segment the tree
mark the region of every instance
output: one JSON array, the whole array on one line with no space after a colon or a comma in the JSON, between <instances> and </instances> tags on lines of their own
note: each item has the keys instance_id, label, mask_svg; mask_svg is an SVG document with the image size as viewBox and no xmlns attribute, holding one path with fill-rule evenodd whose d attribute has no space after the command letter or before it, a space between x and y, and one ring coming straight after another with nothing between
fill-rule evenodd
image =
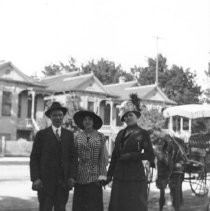
<instances>
[{"instance_id":1,"label":"tree","mask_svg":"<svg viewBox=\"0 0 210 211\"><path fill-rule=\"evenodd\" d=\"M61 68L60 65L54 64L46 66L45 65L45 70L41 72L45 75L43 76L52 76L60 73L61 72Z\"/></svg>"},{"instance_id":2,"label":"tree","mask_svg":"<svg viewBox=\"0 0 210 211\"><path fill-rule=\"evenodd\" d=\"M201 103L205 103L204 102L209 104L210 102L210 89L208 85L203 92L203 94L201 98L200 99ZM204 72L206 76L206 83L208 83L209 85L210 81L210 61L208 64L208 69L209 70L205 71Z\"/></svg>"},{"instance_id":3,"label":"tree","mask_svg":"<svg viewBox=\"0 0 210 211\"><path fill-rule=\"evenodd\" d=\"M148 58L148 66L146 67L139 67L135 66L132 68L131 69L131 73L137 77L140 84L143 85L155 84L156 74L156 59L150 58ZM165 75L166 72L168 67L167 64L167 59L160 54L158 56L158 77L160 86L167 81L167 77Z\"/></svg>"},{"instance_id":4,"label":"tree","mask_svg":"<svg viewBox=\"0 0 210 211\"><path fill-rule=\"evenodd\" d=\"M71 57L67 64L65 64L61 62L58 63L60 64L54 64L46 66L44 71L41 72L46 76L50 76L58 74L60 74L64 71L67 72L80 71L80 74L94 73L97 78L104 84L109 84L118 82L120 76L124 76L125 77L125 81L130 81L134 79L134 76L130 73L125 72L119 64L117 67L113 61L104 60L103 58L96 62L93 60L89 62L85 65L83 65L80 67L76 66L75 61L75 59Z\"/></svg>"},{"instance_id":5,"label":"tree","mask_svg":"<svg viewBox=\"0 0 210 211\"><path fill-rule=\"evenodd\" d=\"M45 70L41 72L45 75L43 76L52 76L58 74L59 74L63 71L68 72L79 71L80 69L80 68L76 66L76 61L73 57L69 57L71 58L69 59L67 64L62 63L64 62L59 62L59 64L53 64L46 66L45 65Z\"/></svg>"},{"instance_id":6,"label":"tree","mask_svg":"<svg viewBox=\"0 0 210 211\"><path fill-rule=\"evenodd\" d=\"M158 85L165 93L171 100L173 100L179 104L199 103L199 97L202 93L201 91L201 87L197 85L195 81L196 75L195 73L191 73L189 69L183 70L183 68L176 65L174 65L170 68L168 68L167 63L167 59L160 54L158 56L159 65L158 70ZM132 74L136 75L140 84L142 85L146 85L153 84L155 83L156 65L156 60L149 57L148 62L148 66L144 68L140 67L135 67L131 69Z\"/></svg>"},{"instance_id":7,"label":"tree","mask_svg":"<svg viewBox=\"0 0 210 211\"><path fill-rule=\"evenodd\" d=\"M108 84L117 83L119 79L120 76L124 76L127 82L128 81L133 80L133 78L134 78L132 74L128 73L125 72L119 64L117 67L113 61L104 60L103 58L96 62L93 60L86 65L82 66L82 73L84 74L93 72L96 77L104 84Z\"/></svg>"},{"instance_id":8,"label":"tree","mask_svg":"<svg viewBox=\"0 0 210 211\"><path fill-rule=\"evenodd\" d=\"M155 108L153 108L149 110L145 107L143 107L141 114L141 116L139 120L139 125L145 129L148 130L154 128L162 128L164 126L165 120L162 113L159 110Z\"/></svg>"},{"instance_id":9,"label":"tree","mask_svg":"<svg viewBox=\"0 0 210 211\"><path fill-rule=\"evenodd\" d=\"M207 77L210 77L210 61L208 64L208 70L206 71L204 71Z\"/></svg>"},{"instance_id":10,"label":"tree","mask_svg":"<svg viewBox=\"0 0 210 211\"><path fill-rule=\"evenodd\" d=\"M195 81L196 75L195 73L191 73L189 69L187 69L184 71L182 67L179 67L175 65L173 65L171 69L167 71L167 77L168 79L164 87L164 91L169 98L173 100L179 104L183 104L198 103L199 101L199 96L202 94L201 87L197 85Z\"/></svg>"}]
</instances>

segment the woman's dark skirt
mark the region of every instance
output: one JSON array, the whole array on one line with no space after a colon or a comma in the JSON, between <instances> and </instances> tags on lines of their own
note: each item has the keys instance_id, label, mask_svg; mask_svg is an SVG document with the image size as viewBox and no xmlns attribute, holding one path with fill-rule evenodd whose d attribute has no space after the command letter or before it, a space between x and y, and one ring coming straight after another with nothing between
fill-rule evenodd
<instances>
[{"instance_id":1,"label":"woman's dark skirt","mask_svg":"<svg viewBox=\"0 0 210 211\"><path fill-rule=\"evenodd\" d=\"M146 181L130 181L114 179L112 186L111 196L109 206L109 211L147 211L147 185Z\"/></svg>"},{"instance_id":2,"label":"woman's dark skirt","mask_svg":"<svg viewBox=\"0 0 210 211\"><path fill-rule=\"evenodd\" d=\"M73 206L72 211L103 211L103 197L102 186L96 183L91 183L87 184L76 184L75 189L74 187Z\"/></svg>"}]
</instances>

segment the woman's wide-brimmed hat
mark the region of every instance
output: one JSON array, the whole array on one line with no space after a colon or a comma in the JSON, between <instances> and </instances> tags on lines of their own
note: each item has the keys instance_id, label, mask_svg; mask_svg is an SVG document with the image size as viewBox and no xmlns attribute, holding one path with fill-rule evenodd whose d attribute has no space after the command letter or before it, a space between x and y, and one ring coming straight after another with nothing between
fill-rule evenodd
<instances>
[{"instance_id":1,"label":"woman's wide-brimmed hat","mask_svg":"<svg viewBox=\"0 0 210 211\"><path fill-rule=\"evenodd\" d=\"M130 99L121 103L122 104L118 106L119 110L119 116L122 122L124 122L124 118L125 116L128 112L132 112L135 113L135 114L139 119L141 115L140 100L137 95L138 94L131 94L130 97Z\"/></svg>"},{"instance_id":2,"label":"woman's wide-brimmed hat","mask_svg":"<svg viewBox=\"0 0 210 211\"><path fill-rule=\"evenodd\" d=\"M53 102L49 109L45 112L45 115L49 118L50 118L51 112L55 110L61 110L65 116L65 114L66 114L68 109L66 107L60 106L62 105L58 102Z\"/></svg>"},{"instance_id":3,"label":"woman's wide-brimmed hat","mask_svg":"<svg viewBox=\"0 0 210 211\"><path fill-rule=\"evenodd\" d=\"M73 117L75 123L80 129L84 130L84 128L83 121L84 117L88 116L92 118L93 120L93 127L96 131L97 130L101 128L103 123L101 118L93 112L91 111L86 110L82 110L77 112L76 112Z\"/></svg>"}]
</instances>

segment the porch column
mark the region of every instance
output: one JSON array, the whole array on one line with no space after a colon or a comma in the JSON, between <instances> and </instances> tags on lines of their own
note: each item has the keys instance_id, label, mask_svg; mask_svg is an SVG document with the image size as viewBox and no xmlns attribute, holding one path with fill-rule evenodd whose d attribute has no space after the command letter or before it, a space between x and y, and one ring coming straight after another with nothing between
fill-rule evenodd
<instances>
[{"instance_id":1,"label":"porch column","mask_svg":"<svg viewBox=\"0 0 210 211\"><path fill-rule=\"evenodd\" d=\"M100 104L102 100L101 99L97 99L96 104L96 111L95 109L96 114L100 116Z\"/></svg>"},{"instance_id":2,"label":"porch column","mask_svg":"<svg viewBox=\"0 0 210 211\"><path fill-rule=\"evenodd\" d=\"M172 131L173 129L173 123L172 116L170 116L169 119L169 130Z\"/></svg>"},{"instance_id":3,"label":"porch column","mask_svg":"<svg viewBox=\"0 0 210 211\"><path fill-rule=\"evenodd\" d=\"M110 125L113 126L114 125L113 118L113 101L111 101L109 102L110 106Z\"/></svg>"},{"instance_id":4,"label":"porch column","mask_svg":"<svg viewBox=\"0 0 210 211\"><path fill-rule=\"evenodd\" d=\"M180 123L180 130L182 133L183 129L183 118L181 116Z\"/></svg>"},{"instance_id":5,"label":"porch column","mask_svg":"<svg viewBox=\"0 0 210 211\"><path fill-rule=\"evenodd\" d=\"M189 132L191 135L192 123L192 119L189 119Z\"/></svg>"},{"instance_id":6,"label":"porch column","mask_svg":"<svg viewBox=\"0 0 210 211\"><path fill-rule=\"evenodd\" d=\"M98 115L99 114L99 110L100 100L95 97L94 100L94 112Z\"/></svg>"},{"instance_id":7,"label":"porch column","mask_svg":"<svg viewBox=\"0 0 210 211\"><path fill-rule=\"evenodd\" d=\"M30 91L29 94L31 94L32 98L32 102L31 111L31 119L34 119L34 115L35 105L35 91Z\"/></svg>"},{"instance_id":8,"label":"porch column","mask_svg":"<svg viewBox=\"0 0 210 211\"><path fill-rule=\"evenodd\" d=\"M84 109L88 109L88 96L84 96L83 99L84 100L83 103L83 107Z\"/></svg>"}]
</instances>

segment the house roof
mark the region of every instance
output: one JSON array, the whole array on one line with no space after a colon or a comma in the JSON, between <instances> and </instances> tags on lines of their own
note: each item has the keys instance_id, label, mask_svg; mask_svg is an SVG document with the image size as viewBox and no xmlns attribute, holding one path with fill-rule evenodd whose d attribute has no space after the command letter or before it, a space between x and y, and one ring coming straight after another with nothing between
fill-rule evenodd
<instances>
[{"instance_id":1,"label":"house roof","mask_svg":"<svg viewBox=\"0 0 210 211\"><path fill-rule=\"evenodd\" d=\"M122 94L122 90L124 90L130 87L138 86L138 82L135 80L127 82L113 84L105 85L104 86L107 90L113 94L118 95L119 97L119 93Z\"/></svg>"},{"instance_id":2,"label":"house roof","mask_svg":"<svg viewBox=\"0 0 210 211\"><path fill-rule=\"evenodd\" d=\"M50 77L45 78L41 81L48 85L47 89L52 90L53 90L56 92L60 92L76 90L79 91L84 91L82 87L85 84L89 81L94 80L95 83L100 87L102 91L99 91L103 94L110 95L109 91L105 88L99 80L95 77L93 73L81 75L79 75L79 72L75 72L77 73L69 73L61 75Z\"/></svg>"},{"instance_id":3,"label":"house roof","mask_svg":"<svg viewBox=\"0 0 210 211\"><path fill-rule=\"evenodd\" d=\"M1 61L0 64L0 69L8 66L11 67L12 67L13 70L17 72L16 73L24 80L17 80L13 78L0 78L0 80L12 82L16 82L26 84L33 86L46 87L46 85L33 78L28 76L21 71L14 65L13 66L12 62L8 61Z\"/></svg>"},{"instance_id":4,"label":"house roof","mask_svg":"<svg viewBox=\"0 0 210 211\"><path fill-rule=\"evenodd\" d=\"M130 81L132 82L128 82L110 85L105 86L111 93L116 95L122 100L127 100L131 97L128 96L132 93L136 93L139 97L141 99L145 100L154 101L163 102L167 104L176 104L176 103L168 98L157 85L153 84L152 85L138 86L140 85L136 82L138 81Z\"/></svg>"},{"instance_id":5,"label":"house roof","mask_svg":"<svg viewBox=\"0 0 210 211\"><path fill-rule=\"evenodd\" d=\"M139 85L137 80L132 80L134 81L130 81L121 83L112 84L104 85L107 89L113 92L118 93L118 91L122 91L120 90L125 89L131 87L137 86Z\"/></svg>"},{"instance_id":6,"label":"house roof","mask_svg":"<svg viewBox=\"0 0 210 211\"><path fill-rule=\"evenodd\" d=\"M80 72L78 71L74 71L72 72L71 72L63 74L56 75L50 76L48 76L42 79L41 81L47 84L51 84L55 82L55 80L57 81L61 81L68 77L68 78L70 77L79 76L80 74Z\"/></svg>"}]
</instances>

